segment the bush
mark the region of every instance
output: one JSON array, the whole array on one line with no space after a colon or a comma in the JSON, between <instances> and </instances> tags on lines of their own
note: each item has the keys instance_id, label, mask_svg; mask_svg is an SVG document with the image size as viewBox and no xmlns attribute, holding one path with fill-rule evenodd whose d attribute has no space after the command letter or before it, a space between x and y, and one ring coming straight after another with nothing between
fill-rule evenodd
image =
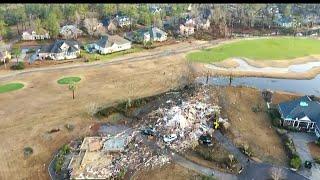
<instances>
[{"instance_id":1,"label":"bush","mask_svg":"<svg viewBox=\"0 0 320 180\"><path fill-rule=\"evenodd\" d=\"M298 155L294 155L293 159L292 157L290 161L290 166L295 169L299 169L301 166L302 162L299 156Z\"/></svg>"},{"instance_id":2,"label":"bush","mask_svg":"<svg viewBox=\"0 0 320 180\"><path fill-rule=\"evenodd\" d=\"M250 146L246 144L244 145L240 148L243 153L249 157L253 156L253 153L250 147L248 147Z\"/></svg>"},{"instance_id":3,"label":"bush","mask_svg":"<svg viewBox=\"0 0 320 180\"><path fill-rule=\"evenodd\" d=\"M320 164L320 157L318 157L314 159L315 163Z\"/></svg>"},{"instance_id":4,"label":"bush","mask_svg":"<svg viewBox=\"0 0 320 180\"><path fill-rule=\"evenodd\" d=\"M320 147L320 142L319 138L316 142L315 140L315 144Z\"/></svg>"},{"instance_id":5,"label":"bush","mask_svg":"<svg viewBox=\"0 0 320 180\"><path fill-rule=\"evenodd\" d=\"M30 156L33 152L33 149L30 147L26 147L23 149L24 153L25 158L26 157Z\"/></svg>"},{"instance_id":6,"label":"bush","mask_svg":"<svg viewBox=\"0 0 320 180\"><path fill-rule=\"evenodd\" d=\"M10 67L12 70L21 70L25 68L24 63L23 62L19 62L15 64Z\"/></svg>"},{"instance_id":7,"label":"bush","mask_svg":"<svg viewBox=\"0 0 320 180\"><path fill-rule=\"evenodd\" d=\"M70 124L65 124L65 128L69 131L73 131L74 127L74 125Z\"/></svg>"}]
</instances>

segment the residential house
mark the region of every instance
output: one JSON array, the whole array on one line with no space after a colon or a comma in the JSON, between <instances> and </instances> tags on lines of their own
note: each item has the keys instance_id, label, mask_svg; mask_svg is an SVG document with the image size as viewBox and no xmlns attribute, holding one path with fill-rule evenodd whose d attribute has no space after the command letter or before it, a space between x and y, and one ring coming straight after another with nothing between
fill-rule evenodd
<instances>
[{"instance_id":1,"label":"residential house","mask_svg":"<svg viewBox=\"0 0 320 180\"><path fill-rule=\"evenodd\" d=\"M276 16L275 22L278 26L288 28L293 27L293 22L292 18L289 17L279 16L277 18Z\"/></svg>"},{"instance_id":2,"label":"residential house","mask_svg":"<svg viewBox=\"0 0 320 180\"><path fill-rule=\"evenodd\" d=\"M116 24L115 20L111 20L110 18L106 18L102 20L102 22L103 26L107 29L106 30L112 34L117 31L117 22Z\"/></svg>"},{"instance_id":3,"label":"residential house","mask_svg":"<svg viewBox=\"0 0 320 180\"><path fill-rule=\"evenodd\" d=\"M23 31L22 36L22 40L37 40L50 39L49 33L46 31L42 29L38 34L36 31L32 30Z\"/></svg>"},{"instance_id":4,"label":"residential house","mask_svg":"<svg viewBox=\"0 0 320 180\"><path fill-rule=\"evenodd\" d=\"M80 54L80 48L78 42L71 40L56 40L54 43L48 46L45 46L38 50L38 59L42 59L40 60L47 59L57 60L72 59L77 58Z\"/></svg>"},{"instance_id":5,"label":"residential house","mask_svg":"<svg viewBox=\"0 0 320 180\"><path fill-rule=\"evenodd\" d=\"M149 8L149 9L152 14L156 14L161 12L162 9L159 7L155 5L151 5Z\"/></svg>"},{"instance_id":6,"label":"residential house","mask_svg":"<svg viewBox=\"0 0 320 180\"><path fill-rule=\"evenodd\" d=\"M126 26L130 26L131 24L131 22L129 18L130 17L117 15L115 18L117 25L122 28Z\"/></svg>"},{"instance_id":7,"label":"residential house","mask_svg":"<svg viewBox=\"0 0 320 180\"><path fill-rule=\"evenodd\" d=\"M156 41L160 42L168 40L167 39L167 33L156 27L149 27L147 28L140 29L138 30L133 32L127 33L125 34L125 38L129 39L131 41L141 43L141 42Z\"/></svg>"},{"instance_id":8,"label":"residential house","mask_svg":"<svg viewBox=\"0 0 320 180\"><path fill-rule=\"evenodd\" d=\"M194 26L186 26L182 24L180 24L179 29L179 34L183 36L189 36L193 34L194 34L195 30Z\"/></svg>"},{"instance_id":9,"label":"residential house","mask_svg":"<svg viewBox=\"0 0 320 180\"><path fill-rule=\"evenodd\" d=\"M83 31L79 29L74 25L66 25L62 27L60 31L60 34L63 38L68 39L73 38L75 39L83 34Z\"/></svg>"},{"instance_id":10,"label":"residential house","mask_svg":"<svg viewBox=\"0 0 320 180\"><path fill-rule=\"evenodd\" d=\"M284 126L296 128L299 130L304 131L314 131L317 137L319 138L320 136L320 102L314 99L316 98L308 96L304 96L297 99L291 101L283 102L279 104L278 105L278 109L282 119L282 125Z\"/></svg>"},{"instance_id":11,"label":"residential house","mask_svg":"<svg viewBox=\"0 0 320 180\"><path fill-rule=\"evenodd\" d=\"M102 36L101 39L91 45L89 45L101 54L107 54L120 51L126 50L131 48L131 42L117 35L112 36L108 35L106 36Z\"/></svg>"},{"instance_id":12,"label":"residential house","mask_svg":"<svg viewBox=\"0 0 320 180\"><path fill-rule=\"evenodd\" d=\"M102 22L99 22L97 18L87 18L83 20L82 25L85 29L86 32L90 35L94 35L94 34L96 35L103 34L105 33L105 29Z\"/></svg>"},{"instance_id":13,"label":"residential house","mask_svg":"<svg viewBox=\"0 0 320 180\"><path fill-rule=\"evenodd\" d=\"M196 19L195 22L196 26L195 24L197 30L205 30L205 31L209 30L211 24L209 19L207 17L206 19L202 18L200 18L200 17Z\"/></svg>"}]
</instances>

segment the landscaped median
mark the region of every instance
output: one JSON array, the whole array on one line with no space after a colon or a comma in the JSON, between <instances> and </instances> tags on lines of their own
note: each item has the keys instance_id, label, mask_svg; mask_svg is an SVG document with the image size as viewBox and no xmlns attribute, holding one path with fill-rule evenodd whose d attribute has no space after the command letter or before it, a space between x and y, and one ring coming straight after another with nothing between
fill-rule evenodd
<instances>
[{"instance_id":1,"label":"landscaped median","mask_svg":"<svg viewBox=\"0 0 320 180\"><path fill-rule=\"evenodd\" d=\"M0 93L4 93L17 90L23 88L24 86L24 84L20 83L10 83L6 84L0 85Z\"/></svg>"},{"instance_id":2,"label":"landscaped median","mask_svg":"<svg viewBox=\"0 0 320 180\"><path fill-rule=\"evenodd\" d=\"M222 61L231 58L237 57L241 58L245 58L253 60L288 60L300 57L304 57L306 56L320 54L320 41L315 39L307 38L280 37L278 38L261 39L247 40L242 40L235 42L218 46L213 48L207 49L200 51L187 54L187 59L192 61L206 63L212 63Z\"/></svg>"}]
</instances>

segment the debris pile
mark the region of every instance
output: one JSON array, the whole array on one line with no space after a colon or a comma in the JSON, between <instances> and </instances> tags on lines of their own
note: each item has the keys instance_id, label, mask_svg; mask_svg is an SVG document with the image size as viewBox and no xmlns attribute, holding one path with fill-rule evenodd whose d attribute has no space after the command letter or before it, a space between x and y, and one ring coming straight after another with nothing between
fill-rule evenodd
<instances>
[{"instance_id":1,"label":"debris pile","mask_svg":"<svg viewBox=\"0 0 320 180\"><path fill-rule=\"evenodd\" d=\"M213 133L213 121L219 116L220 112L220 107L216 105L212 105L211 103L206 103L210 97L205 96L203 92L191 97L186 101L182 101L181 105L175 105L169 109L165 108L160 108L148 115L152 118L156 118L157 119L155 127L158 133L163 135L176 134L177 136L177 140L173 141L169 144L168 143L169 147L177 151L181 151L197 145L198 143L198 139L201 135L206 133L211 134ZM164 146L160 139L157 144L161 147Z\"/></svg>"}]
</instances>

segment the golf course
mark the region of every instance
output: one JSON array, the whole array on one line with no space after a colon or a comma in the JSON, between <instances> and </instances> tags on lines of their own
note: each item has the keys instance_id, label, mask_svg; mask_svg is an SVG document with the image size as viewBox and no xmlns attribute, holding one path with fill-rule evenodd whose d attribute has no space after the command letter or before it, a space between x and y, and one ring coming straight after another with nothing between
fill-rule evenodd
<instances>
[{"instance_id":1,"label":"golf course","mask_svg":"<svg viewBox=\"0 0 320 180\"><path fill-rule=\"evenodd\" d=\"M288 60L301 57L320 54L320 41L315 39L307 38L294 38L282 37L280 38L261 39L247 40L241 40L233 43L225 44L209 49L205 49L200 51L187 54L187 59L191 61L206 63L210 63L222 61L231 58L245 58L253 60Z\"/></svg>"}]
</instances>

